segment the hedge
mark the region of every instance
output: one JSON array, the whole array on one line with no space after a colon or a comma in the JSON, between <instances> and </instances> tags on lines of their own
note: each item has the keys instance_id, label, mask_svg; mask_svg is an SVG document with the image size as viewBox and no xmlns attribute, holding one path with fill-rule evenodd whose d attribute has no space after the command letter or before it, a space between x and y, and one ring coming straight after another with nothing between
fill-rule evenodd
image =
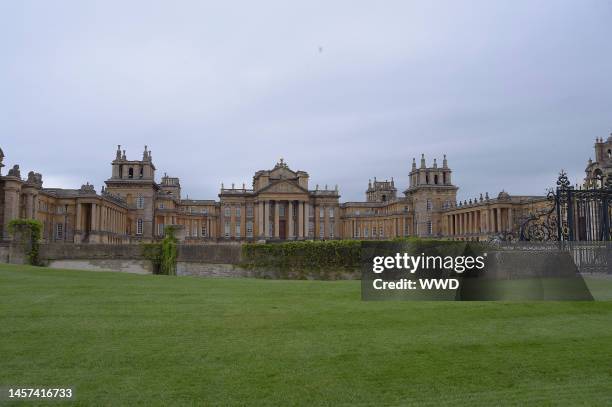
<instances>
[{"instance_id":1,"label":"hedge","mask_svg":"<svg viewBox=\"0 0 612 407\"><path fill-rule=\"evenodd\" d=\"M402 238L393 240L379 241L342 240L328 241L301 241L278 243L250 243L242 246L242 267L251 270L265 270L277 272L281 278L290 275L300 278L310 278L331 279L336 278L338 273L359 273L363 246L374 245L386 250L400 250L414 254L437 252L444 252L457 255L468 251L477 250L473 243L433 239L409 238Z\"/></svg>"}]
</instances>

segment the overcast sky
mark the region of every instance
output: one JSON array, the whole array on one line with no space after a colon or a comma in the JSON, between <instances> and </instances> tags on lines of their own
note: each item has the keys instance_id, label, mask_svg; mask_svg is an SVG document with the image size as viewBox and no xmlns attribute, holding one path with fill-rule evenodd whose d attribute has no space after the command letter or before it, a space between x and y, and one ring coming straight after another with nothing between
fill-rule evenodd
<instances>
[{"instance_id":1,"label":"overcast sky","mask_svg":"<svg viewBox=\"0 0 612 407\"><path fill-rule=\"evenodd\" d=\"M44 186L76 188L88 180L98 190L110 173L117 143L127 150L128 158L140 159L145 143L152 149L158 179L165 173L180 177L185 197L216 200L221 182L250 185L255 170L272 168L281 156L294 169L310 173L311 185L339 184L343 201L363 200L368 178L394 178L400 192L407 188L412 159L424 152L428 161L447 153L461 200L485 191L496 195L502 188L513 194L543 194L564 167L575 182L582 178L596 137L607 138L612 130L612 1L313 1L244 2L168 1L0 1L0 143L7 167L19 163L24 177L30 169L43 173Z\"/></svg>"}]
</instances>

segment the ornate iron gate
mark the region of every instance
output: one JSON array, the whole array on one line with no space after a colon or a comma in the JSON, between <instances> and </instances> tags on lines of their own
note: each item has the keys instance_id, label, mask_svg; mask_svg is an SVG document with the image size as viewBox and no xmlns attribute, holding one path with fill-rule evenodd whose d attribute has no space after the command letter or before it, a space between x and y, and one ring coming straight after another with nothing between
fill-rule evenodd
<instances>
[{"instance_id":1,"label":"ornate iron gate","mask_svg":"<svg viewBox=\"0 0 612 407\"><path fill-rule=\"evenodd\" d=\"M612 241L611 221L612 217L612 177L608 177L605 184L602 179L596 186L587 188L575 188L571 186L566 173L562 171L558 177L556 190L549 190L548 197L550 204L548 208L540 212L531 215L522 223L520 233L520 241L564 241L575 242Z\"/></svg>"}]
</instances>

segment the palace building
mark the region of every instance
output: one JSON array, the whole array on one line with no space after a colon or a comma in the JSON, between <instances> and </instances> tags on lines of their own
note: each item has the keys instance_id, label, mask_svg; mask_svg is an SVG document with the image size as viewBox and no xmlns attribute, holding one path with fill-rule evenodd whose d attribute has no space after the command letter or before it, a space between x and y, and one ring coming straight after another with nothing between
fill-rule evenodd
<instances>
[{"instance_id":1,"label":"palace building","mask_svg":"<svg viewBox=\"0 0 612 407\"><path fill-rule=\"evenodd\" d=\"M595 148L595 162L590 158L586 169L585 186L587 188L592 187L596 188L602 186L607 179L612 179L612 135L611 133L606 142L601 138L596 139Z\"/></svg>"},{"instance_id":2,"label":"palace building","mask_svg":"<svg viewBox=\"0 0 612 407\"><path fill-rule=\"evenodd\" d=\"M355 239L386 239L411 236L444 238L462 240L486 240L507 234L516 235L522 220L545 203L545 198L537 196L512 196L503 191L495 198L489 198L488 194L477 199L456 203L458 187L452 183L452 173L445 155L440 166L435 158L430 167L422 154L419 167L414 159L407 180L408 186L399 196L393 179L368 181L364 202L340 202L339 186L311 187L308 172L292 169L282 158L272 169L256 171L249 189L246 185L226 187L222 183L217 200L183 199L179 178L164 174L158 183L152 153L145 145L141 160L129 159L119 145L111 166L111 174L99 193L88 182L77 189L44 188L41 174L32 172L23 180L18 165L14 165L6 175L2 174L4 155L0 149L0 239L9 241L8 224L13 218L38 219L43 225L44 242L122 244L153 241L162 238L166 227L172 225L178 232L179 239L187 243L302 240ZM612 166L606 159L605 150L612 147L612 140L596 145L598 161L590 166L591 173L609 171Z\"/></svg>"}]
</instances>

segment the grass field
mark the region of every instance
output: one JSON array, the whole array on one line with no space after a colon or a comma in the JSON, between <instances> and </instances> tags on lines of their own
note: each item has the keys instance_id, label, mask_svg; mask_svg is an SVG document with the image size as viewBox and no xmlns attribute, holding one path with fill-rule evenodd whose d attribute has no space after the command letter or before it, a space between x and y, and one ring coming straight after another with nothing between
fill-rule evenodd
<instances>
[{"instance_id":1,"label":"grass field","mask_svg":"<svg viewBox=\"0 0 612 407\"><path fill-rule=\"evenodd\" d=\"M542 302L536 303L468 302L361 302L359 282L283 281L244 279L210 279L54 270L34 267L0 265L0 386L67 386L75 388L75 403L81 405L341 405L509 405L612 405L612 302ZM597 283L612 286L612 280L602 280Z\"/></svg>"}]
</instances>

